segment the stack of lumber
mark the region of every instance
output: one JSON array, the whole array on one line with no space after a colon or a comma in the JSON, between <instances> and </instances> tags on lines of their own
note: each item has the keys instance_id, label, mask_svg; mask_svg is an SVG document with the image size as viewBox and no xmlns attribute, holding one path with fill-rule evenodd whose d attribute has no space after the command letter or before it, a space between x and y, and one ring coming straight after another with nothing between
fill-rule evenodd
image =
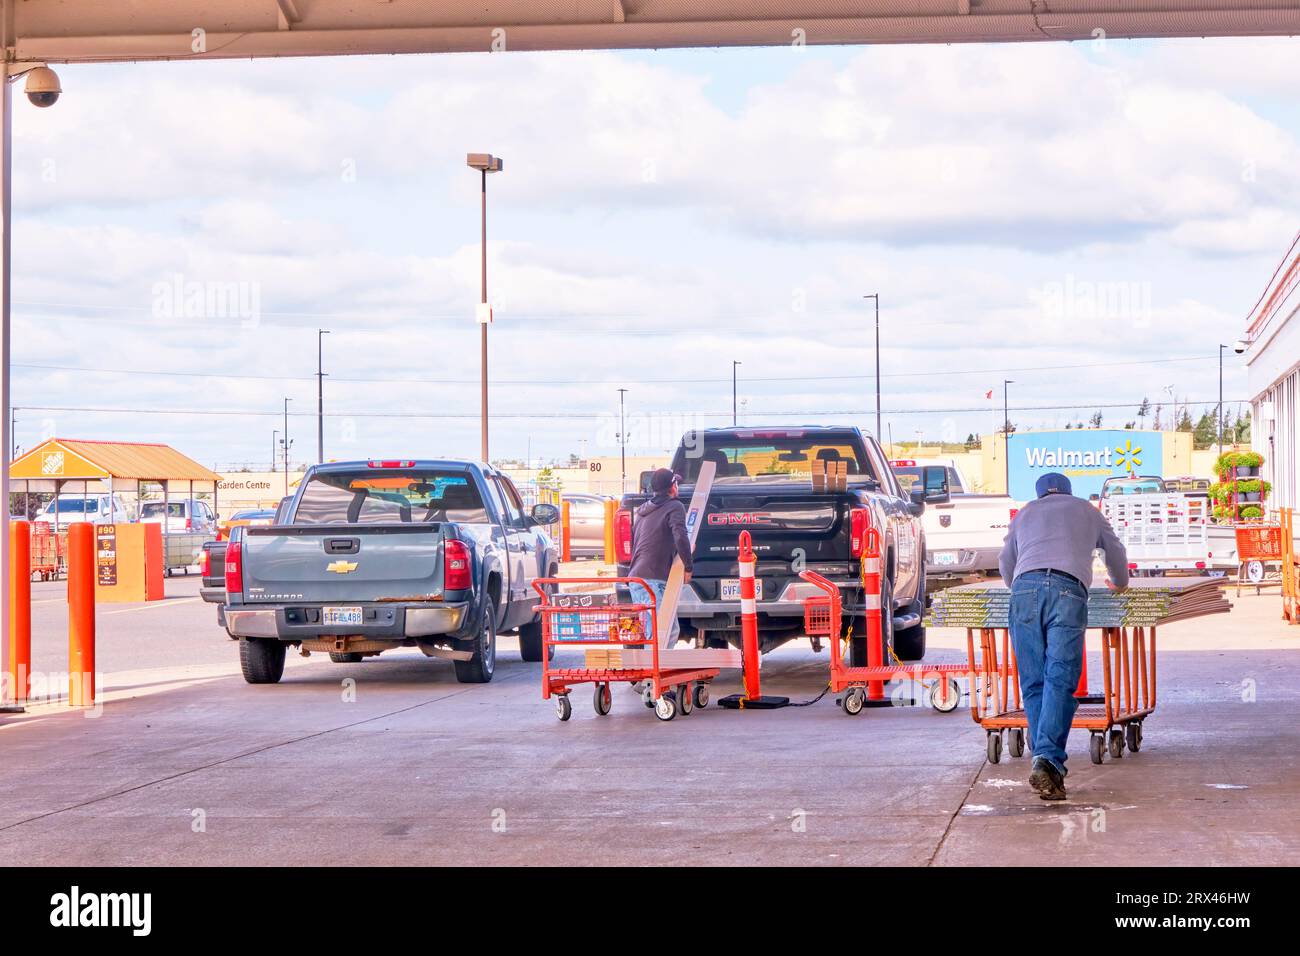
<instances>
[{"instance_id":1,"label":"stack of lumber","mask_svg":"<svg viewBox=\"0 0 1300 956\"><path fill-rule=\"evenodd\" d=\"M1151 627L1202 616L1229 612L1230 606L1218 579L1198 577L1176 578L1134 579L1126 590L1117 593L1103 586L1090 588L1088 607L1088 628L1129 627ZM935 594L928 625L939 627L975 628L1005 628L1009 626L1010 591L1001 581L990 583L977 583L950 588Z\"/></svg>"}]
</instances>

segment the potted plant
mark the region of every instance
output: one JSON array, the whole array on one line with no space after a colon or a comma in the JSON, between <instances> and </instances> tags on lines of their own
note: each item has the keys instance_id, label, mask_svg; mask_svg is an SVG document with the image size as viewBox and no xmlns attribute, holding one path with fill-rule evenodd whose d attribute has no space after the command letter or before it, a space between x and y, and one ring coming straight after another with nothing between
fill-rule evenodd
<instances>
[{"instance_id":1,"label":"potted plant","mask_svg":"<svg viewBox=\"0 0 1300 956\"><path fill-rule=\"evenodd\" d=\"M1254 479L1238 480L1236 484L1238 499L1245 502L1257 502L1261 500L1261 495L1262 487L1259 478Z\"/></svg>"},{"instance_id":2,"label":"potted plant","mask_svg":"<svg viewBox=\"0 0 1300 956\"><path fill-rule=\"evenodd\" d=\"M1251 451L1237 454L1233 463L1236 477L1257 477L1264 458L1259 453Z\"/></svg>"},{"instance_id":3,"label":"potted plant","mask_svg":"<svg viewBox=\"0 0 1300 956\"><path fill-rule=\"evenodd\" d=\"M1223 477L1227 477L1236 467L1241 456L1239 452L1224 452L1216 459L1214 467L1216 473Z\"/></svg>"},{"instance_id":4,"label":"potted plant","mask_svg":"<svg viewBox=\"0 0 1300 956\"><path fill-rule=\"evenodd\" d=\"M1263 515L1262 508L1258 505L1244 505L1240 510L1240 519L1260 519Z\"/></svg>"}]
</instances>

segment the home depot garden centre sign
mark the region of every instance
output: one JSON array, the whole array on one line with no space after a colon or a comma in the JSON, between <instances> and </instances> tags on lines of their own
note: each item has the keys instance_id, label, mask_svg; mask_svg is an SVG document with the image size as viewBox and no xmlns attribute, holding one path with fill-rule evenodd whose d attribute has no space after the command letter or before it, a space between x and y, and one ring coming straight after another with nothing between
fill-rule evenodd
<instances>
[{"instance_id":1,"label":"home depot garden centre sign","mask_svg":"<svg viewBox=\"0 0 1300 956\"><path fill-rule=\"evenodd\" d=\"M1130 475L1160 475L1163 465L1163 436L1160 432L1125 430L1092 430L1083 429L1043 432L1013 433L1008 440L1009 494L1020 501L1035 498L1035 483L1041 475L1050 472L1059 472L1070 478L1074 495L1084 497L1099 493L1106 478Z\"/></svg>"}]
</instances>

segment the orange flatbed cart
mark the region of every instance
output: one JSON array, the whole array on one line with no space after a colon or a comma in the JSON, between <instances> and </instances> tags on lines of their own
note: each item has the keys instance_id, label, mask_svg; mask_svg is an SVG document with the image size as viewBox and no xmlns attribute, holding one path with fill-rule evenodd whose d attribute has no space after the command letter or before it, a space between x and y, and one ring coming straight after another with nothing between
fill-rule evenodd
<instances>
[{"instance_id":1,"label":"orange flatbed cart","mask_svg":"<svg viewBox=\"0 0 1300 956\"><path fill-rule=\"evenodd\" d=\"M555 697L558 719L568 721L573 711L569 696L575 684L594 684L593 706L598 715L607 716L612 707L612 683L645 683L647 704L661 721L669 721L679 714L688 715L697 707L704 708L709 700L709 686L719 673L717 668L664 668L660 666L656 603L653 592L642 578L539 578L533 585L541 596L539 608L543 633L543 700ZM650 603L603 603L590 593L559 594L559 587L577 584L610 586L640 584L651 596ZM605 651L603 666L591 666L591 653L586 667L552 667L553 648L585 647L590 651ZM616 659L621 647L651 648L651 667L620 667Z\"/></svg>"},{"instance_id":2,"label":"orange flatbed cart","mask_svg":"<svg viewBox=\"0 0 1300 956\"><path fill-rule=\"evenodd\" d=\"M899 679L907 679L929 684L929 704L938 712L947 713L957 710L961 697L961 687L957 678L968 676L967 664L894 663L871 666L852 666L844 661L842 621L842 600L838 586L816 572L804 571L799 575L824 593L804 599L805 631L809 637L826 637L830 645L830 691L842 695L838 702L846 714L857 715L868 704L871 685ZM869 609L867 614L880 613L879 609Z\"/></svg>"},{"instance_id":3,"label":"orange flatbed cart","mask_svg":"<svg viewBox=\"0 0 1300 956\"><path fill-rule=\"evenodd\" d=\"M1107 753L1118 760L1126 749L1139 752L1142 742L1142 723L1156 708L1156 627L1099 627L1102 639L1102 702L1079 705L1070 727L1090 731L1090 759L1100 765ZM967 628L968 660L971 680L970 699L972 717L987 733L987 757L992 764L1000 761L1005 731L1009 755L1020 758L1026 751L1027 718L1022 707L1017 666L1008 628Z\"/></svg>"}]
</instances>

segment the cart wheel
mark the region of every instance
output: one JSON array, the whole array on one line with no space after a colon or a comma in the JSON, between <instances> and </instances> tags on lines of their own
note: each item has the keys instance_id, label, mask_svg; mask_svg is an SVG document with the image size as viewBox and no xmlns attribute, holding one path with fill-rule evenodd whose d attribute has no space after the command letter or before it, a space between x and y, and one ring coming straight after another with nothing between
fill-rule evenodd
<instances>
[{"instance_id":1,"label":"cart wheel","mask_svg":"<svg viewBox=\"0 0 1300 956\"><path fill-rule=\"evenodd\" d=\"M642 701L646 708L651 709L655 708L655 702L652 695L653 693L652 685L647 683L642 691Z\"/></svg>"},{"instance_id":2,"label":"cart wheel","mask_svg":"<svg viewBox=\"0 0 1300 956\"><path fill-rule=\"evenodd\" d=\"M1122 758L1124 747L1124 732L1119 729L1112 729L1109 734L1108 746L1109 752L1112 757L1117 759Z\"/></svg>"},{"instance_id":3,"label":"cart wheel","mask_svg":"<svg viewBox=\"0 0 1300 956\"><path fill-rule=\"evenodd\" d=\"M863 709L865 700L860 688L854 687L847 689L840 702L843 710L846 714L851 716L859 714Z\"/></svg>"},{"instance_id":4,"label":"cart wheel","mask_svg":"<svg viewBox=\"0 0 1300 956\"><path fill-rule=\"evenodd\" d=\"M989 732L987 739L987 754L989 762L994 763L999 763L1002 749L1002 738L1000 732Z\"/></svg>"},{"instance_id":5,"label":"cart wheel","mask_svg":"<svg viewBox=\"0 0 1300 956\"><path fill-rule=\"evenodd\" d=\"M1126 743L1129 750L1135 753L1141 749L1142 738L1141 721L1131 722L1125 728Z\"/></svg>"},{"instance_id":6,"label":"cart wheel","mask_svg":"<svg viewBox=\"0 0 1300 956\"><path fill-rule=\"evenodd\" d=\"M612 705L612 693L609 683L596 683L593 701L594 708L596 713L601 716L609 715Z\"/></svg>"},{"instance_id":7,"label":"cart wheel","mask_svg":"<svg viewBox=\"0 0 1300 956\"><path fill-rule=\"evenodd\" d=\"M666 691L662 697L655 702L654 706L656 717L662 721L670 721L677 715L677 705L674 693L671 691Z\"/></svg>"},{"instance_id":8,"label":"cart wheel","mask_svg":"<svg viewBox=\"0 0 1300 956\"><path fill-rule=\"evenodd\" d=\"M1025 731L1021 728L1011 728L1008 732L1007 749L1010 756L1017 758L1022 757L1024 753Z\"/></svg>"},{"instance_id":9,"label":"cart wheel","mask_svg":"<svg viewBox=\"0 0 1300 956\"><path fill-rule=\"evenodd\" d=\"M1090 757L1093 764L1100 765L1103 763L1105 748L1105 743L1102 735L1097 733L1093 733L1090 739Z\"/></svg>"},{"instance_id":10,"label":"cart wheel","mask_svg":"<svg viewBox=\"0 0 1300 956\"><path fill-rule=\"evenodd\" d=\"M935 681L930 690L930 704L935 711L942 713L950 713L958 707L961 697L961 687L955 679Z\"/></svg>"},{"instance_id":11,"label":"cart wheel","mask_svg":"<svg viewBox=\"0 0 1300 956\"><path fill-rule=\"evenodd\" d=\"M709 702L709 686L705 683L697 683L694 688L693 696L695 708L706 708Z\"/></svg>"},{"instance_id":12,"label":"cart wheel","mask_svg":"<svg viewBox=\"0 0 1300 956\"><path fill-rule=\"evenodd\" d=\"M687 716L691 714L693 710L693 703L690 684L683 684L678 687L675 693L676 700L678 701L678 708L682 716Z\"/></svg>"},{"instance_id":13,"label":"cart wheel","mask_svg":"<svg viewBox=\"0 0 1300 956\"><path fill-rule=\"evenodd\" d=\"M1251 560L1246 563L1246 578L1252 584L1258 585L1262 583L1265 577L1265 567L1263 562L1259 560Z\"/></svg>"},{"instance_id":14,"label":"cart wheel","mask_svg":"<svg viewBox=\"0 0 1300 956\"><path fill-rule=\"evenodd\" d=\"M562 721L568 721L572 713L572 707L568 695L559 695L556 699L556 710L558 718Z\"/></svg>"}]
</instances>

